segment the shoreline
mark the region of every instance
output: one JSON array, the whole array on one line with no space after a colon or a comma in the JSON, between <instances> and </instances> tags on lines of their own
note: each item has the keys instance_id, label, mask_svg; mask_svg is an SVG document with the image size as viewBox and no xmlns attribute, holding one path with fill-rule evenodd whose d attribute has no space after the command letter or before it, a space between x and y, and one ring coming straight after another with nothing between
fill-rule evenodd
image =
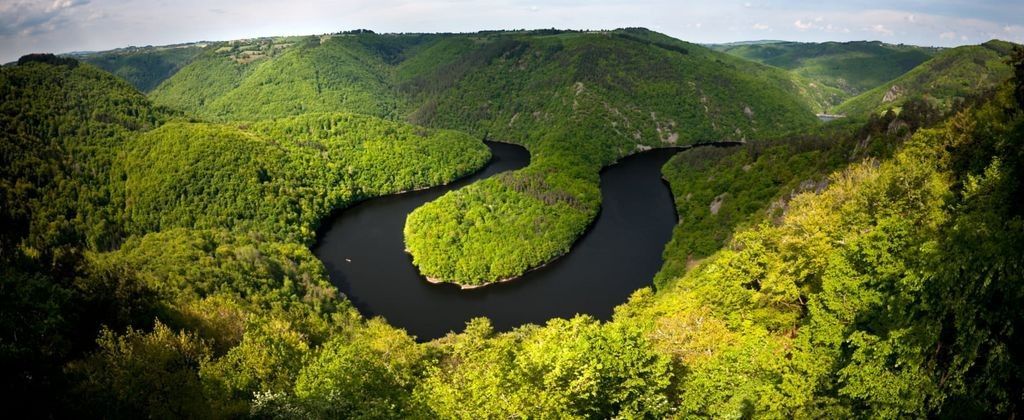
<instances>
[{"instance_id":1,"label":"shoreline","mask_svg":"<svg viewBox=\"0 0 1024 420\"><path fill-rule=\"evenodd\" d=\"M573 248L591 231L601 213L603 205L603 196L602 204L594 216L583 231L574 241L567 252L558 255L535 267L530 268L520 274L510 277L475 285L459 283L455 281L450 281L423 275L417 266L413 264L420 276L430 284L439 285L448 284L457 286L462 290L470 290L479 289L487 286L511 282L520 279L534 271L539 270L557 261L572 252ZM675 150L679 153L700 147L732 147L745 145L748 141L742 140L725 140L721 141L701 142L681 146L653 147L649 149L635 151L619 158L601 169L602 173L607 169L620 163L623 159L649 152L661 150ZM672 207L678 224L679 215L675 205L675 198L670 185L662 174L660 179L667 189L672 200ZM526 147L515 143L491 140L485 140L501 143L511 144L525 148ZM405 247L404 252L412 257L411 253Z\"/></svg>"},{"instance_id":2,"label":"shoreline","mask_svg":"<svg viewBox=\"0 0 1024 420\"><path fill-rule=\"evenodd\" d=\"M538 266L530 269L519 275L477 285L470 285L449 281L447 281L419 274L429 283L437 285L449 284L457 286L462 290L468 290L479 289L487 286L515 281L520 279L531 272L542 269L561 258L563 256L568 255L568 251L567 253L557 256ZM579 237L582 238L584 234Z\"/></svg>"},{"instance_id":3,"label":"shoreline","mask_svg":"<svg viewBox=\"0 0 1024 420\"><path fill-rule=\"evenodd\" d=\"M441 184L423 186L379 195L367 196L358 196L349 202L331 210L317 221L314 231L312 243L309 244L308 248L312 249L319 243L329 224L328 222L334 220L343 212L360 203L370 200L389 196L398 195L445 187L476 175L486 169L494 161L494 154L490 152L490 148L488 148L490 155L487 161L479 167L471 170L466 173L458 175L453 179ZM481 140L485 145L492 140ZM523 146L515 145L524 148Z\"/></svg>"}]
</instances>

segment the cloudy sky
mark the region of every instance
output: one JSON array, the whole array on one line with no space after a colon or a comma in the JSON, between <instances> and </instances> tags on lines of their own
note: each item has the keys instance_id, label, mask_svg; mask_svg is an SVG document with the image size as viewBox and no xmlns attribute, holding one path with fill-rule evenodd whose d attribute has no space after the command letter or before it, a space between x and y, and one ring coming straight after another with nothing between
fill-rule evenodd
<instances>
[{"instance_id":1,"label":"cloudy sky","mask_svg":"<svg viewBox=\"0 0 1024 420\"><path fill-rule=\"evenodd\" d=\"M1024 0L918 0L914 1L846 0L840 2L811 1L725 0L703 1L661 0L564 0L542 1L501 0L481 1L457 0L312 0L308 1L154 0L0 0L0 62L9 62L26 53L100 50L133 45L156 45L202 40L222 40L261 36L327 33L364 27L379 32L459 32L492 29L542 28L603 29L640 25L691 42L724 42L765 39L808 41L879 40L894 43L948 46L979 43L994 38L1024 43Z\"/></svg>"}]
</instances>

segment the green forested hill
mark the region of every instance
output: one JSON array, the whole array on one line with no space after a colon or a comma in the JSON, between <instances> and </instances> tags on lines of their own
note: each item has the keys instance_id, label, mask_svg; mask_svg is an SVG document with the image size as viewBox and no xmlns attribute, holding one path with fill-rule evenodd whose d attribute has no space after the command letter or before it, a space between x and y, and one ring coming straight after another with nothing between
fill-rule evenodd
<instances>
[{"instance_id":1,"label":"green forested hill","mask_svg":"<svg viewBox=\"0 0 1024 420\"><path fill-rule=\"evenodd\" d=\"M198 115L201 108L238 86L248 73L269 59L277 56L298 42L303 42L303 36L293 38L266 38L249 41L235 41L213 44L207 47L186 66L161 83L149 96L156 103Z\"/></svg>"},{"instance_id":2,"label":"green forested hill","mask_svg":"<svg viewBox=\"0 0 1024 420\"><path fill-rule=\"evenodd\" d=\"M144 233L178 227L254 230L292 241L309 244L321 219L334 210L360 199L448 183L483 166L489 157L485 145L463 133L443 130L428 130L367 116L339 113L328 113L253 122L218 124L173 122L133 139L125 148L115 167L115 178L123 179L123 198L126 223L132 233Z\"/></svg>"},{"instance_id":3,"label":"green forested hill","mask_svg":"<svg viewBox=\"0 0 1024 420\"><path fill-rule=\"evenodd\" d=\"M789 70L795 74L819 84L839 89L841 93L840 99L848 98L874 88L896 78L924 62L941 50L933 48L887 44L879 42L856 41L852 42L800 43L796 42L779 42L748 44L734 44L712 45L713 49L746 59Z\"/></svg>"},{"instance_id":4,"label":"green forested hill","mask_svg":"<svg viewBox=\"0 0 1024 420\"><path fill-rule=\"evenodd\" d=\"M3 389L26 410L46 405L55 380L61 382L63 366L73 353L89 347L98 326L92 313L82 299L74 300L74 276L86 248L108 249L118 244L119 230L114 213L104 205L111 200L110 168L118 147L138 131L150 129L161 123L166 116L154 108L145 97L127 83L91 65L51 55L24 56L17 65L0 67L0 200L0 283L0 365ZM74 329L78 320L88 327L79 335Z\"/></svg>"},{"instance_id":5,"label":"green forested hill","mask_svg":"<svg viewBox=\"0 0 1024 420\"><path fill-rule=\"evenodd\" d=\"M747 135L777 127L779 118L799 111L791 95L774 94L773 89L796 91L786 73L729 58L700 47L639 29L596 33L554 32L503 32L457 35L404 35L342 34L297 38L280 54L261 56L243 63L229 50L208 54L170 79L151 95L155 102L211 118L248 119L339 109L422 123L442 123L447 127L498 135L519 127L508 123L520 108L529 106L543 112L553 93L563 97L581 81L587 88L593 81L619 96L607 98L609 104L636 124L651 119L649 113L679 114L677 124L693 125L692 131L679 134L734 134L737 128ZM748 104L754 115L746 116L744 107L724 106L732 92L721 88L725 80L748 84L739 88L739 95L758 84L758 95L748 95L747 102L772 101ZM438 112L437 106L460 106L461 121L433 121L454 116ZM674 108L656 109L666 101L655 101L649 94L680 95ZM515 101L500 101L511 87L519 98ZM229 64L247 71L225 72ZM526 133L517 133L508 140L521 141ZM555 121L565 121L565 115L554 115ZM672 90L663 94L655 86ZM519 125L532 125L524 117ZM752 126L746 121L751 119L761 124ZM575 66L572 72L565 71L565 66ZM587 61L601 55L602 61ZM223 72L239 76L225 78Z\"/></svg>"},{"instance_id":6,"label":"green forested hill","mask_svg":"<svg viewBox=\"0 0 1024 420\"><path fill-rule=\"evenodd\" d=\"M680 413L752 413L759 415L855 417L866 412L886 418L929 413L960 417L1019 410L1021 360L1011 355L1021 351L1020 337L1003 329L1024 322L1017 311L1009 310L1024 298L1020 284L1021 208L1012 197L1022 191L1019 183L1022 96L1015 102L1005 88L994 101L956 116L938 128L918 131L892 158L855 164L829 176L829 185L820 192L796 195L780 220L739 230L725 248L654 296L639 295L619 316L649 319L655 344L691 367L680 378Z\"/></svg>"},{"instance_id":7,"label":"green forested hill","mask_svg":"<svg viewBox=\"0 0 1024 420\"><path fill-rule=\"evenodd\" d=\"M5 217L19 229L5 230L4 255L12 255L20 246L39 253L49 250L46 240L66 240L69 234L96 249L108 249L125 236L175 227L235 227L255 223L267 231L301 242L308 241L320 219L330 211L358 199L449 182L482 166L487 160L486 146L460 132L415 127L368 116L337 113L314 114L269 120L215 124L174 121L165 124L172 112L153 107L147 99L126 83L94 67L69 59L44 56L3 70L0 87L5 98L4 163ZM56 60L65 64L46 64L44 60Z\"/></svg>"},{"instance_id":8,"label":"green forested hill","mask_svg":"<svg viewBox=\"0 0 1024 420\"><path fill-rule=\"evenodd\" d=\"M390 70L384 56L374 51L367 51L357 37L302 37L293 46L277 56L266 59L258 59L247 65L252 69L226 89L216 88L218 92L223 91L221 96L208 99L195 111L199 114L224 119L259 118L336 110L342 110L392 118L397 104L391 88ZM211 82L201 78L210 76L206 71L192 82L203 84ZM152 96L158 103L163 100L162 88ZM209 59L225 61L223 55L217 54ZM178 82L172 79L169 84Z\"/></svg>"},{"instance_id":9,"label":"green forested hill","mask_svg":"<svg viewBox=\"0 0 1024 420\"><path fill-rule=\"evenodd\" d=\"M604 33L504 34L465 39L453 38L441 40L398 66L402 89L415 98L409 112L413 121L430 125L455 126L473 132L519 142L533 141L556 129L566 128L572 119L591 119L611 130L604 148L618 156L634 145L685 144L712 139L759 137L809 120L809 108L786 73L719 54L697 45L686 43L653 32L627 29Z\"/></svg>"},{"instance_id":10,"label":"green forested hill","mask_svg":"<svg viewBox=\"0 0 1024 420\"><path fill-rule=\"evenodd\" d=\"M0 184L4 228L1 254L5 258L14 258L19 249L53 265L67 253L76 254L81 250L71 244L67 250L59 250L60 244L79 241L103 247L116 243L116 227L108 222L111 216L102 206L112 198L108 187L109 171L118 150L135 132L151 129L163 122L167 114L153 107L145 97L127 83L90 65L48 55L22 57L20 65L3 67L0 71L0 130L2 153Z\"/></svg>"},{"instance_id":11,"label":"green forested hill","mask_svg":"<svg viewBox=\"0 0 1024 420\"><path fill-rule=\"evenodd\" d=\"M423 102L411 115L417 123L458 128L496 138L524 143L534 155L529 168L452 193L415 211L406 226L406 243L417 265L426 276L466 284L481 284L518 275L565 253L596 214L599 201L597 169L638 148L680 145L703 141L761 136L812 124L810 111L794 100L789 79L781 72L722 56L702 48L643 31L620 31L609 34L569 33L542 36L498 38L484 49L469 56L453 55L448 63L433 64L438 69L407 80L402 86ZM443 58L470 40L444 39L430 47ZM428 67L419 60L438 60L424 53L399 66ZM450 68L488 59L490 64L478 69Z\"/></svg>"},{"instance_id":12,"label":"green forested hill","mask_svg":"<svg viewBox=\"0 0 1024 420\"><path fill-rule=\"evenodd\" d=\"M663 167L664 177L671 186L680 220L664 253L665 263L655 279L656 286L661 287L684 273L721 248L737 230L751 227L766 221L777 222L785 215L789 202L797 195L807 192L819 192L829 185L828 174L852 163L868 159L884 159L889 157L918 129L932 125L944 118L944 114L920 102L915 102L905 113L870 116L866 122L853 119L837 121L793 135L761 141L740 147L720 148L701 148L678 154Z\"/></svg>"},{"instance_id":13,"label":"green forested hill","mask_svg":"<svg viewBox=\"0 0 1024 420\"><path fill-rule=\"evenodd\" d=\"M910 99L923 99L934 107L945 110L951 109L956 103L974 95L993 89L1009 76L1010 70L1006 60L1013 48L1013 44L1003 41L993 40L977 46L966 46L945 50L898 78L848 100L835 108L834 112L857 116L883 112L891 108L897 110Z\"/></svg>"},{"instance_id":14,"label":"green forested hill","mask_svg":"<svg viewBox=\"0 0 1024 420\"><path fill-rule=\"evenodd\" d=\"M24 57L17 65L0 68L3 173L0 181L4 229L0 235L0 325L2 329L0 356L4 391L26 405L55 398L99 416L133 416L145 413L182 413L181 407L166 412L140 388L137 401L106 404L131 385L118 378L116 385L100 379L132 367L94 370L88 362L64 364L93 350L95 336L112 337L100 346L134 345L150 338L115 338L107 328L168 331L163 325L202 331L204 342L191 335L167 334L152 342L155 359L143 363L160 378L236 347L251 320L301 348L324 340L338 329L354 332L365 326L325 279L322 266L308 249L319 221L332 211L362 198L450 182L482 166L488 159L487 147L464 133L415 127L370 116L330 113L230 124L190 123L152 105L140 92L110 74L73 59L44 55ZM215 410L189 386L189 374L173 386L183 398L196 398L193 415ZM252 396L247 380L226 384L217 404L231 404L233 391ZM69 381L77 385L62 390L84 398L76 402L50 394ZM225 359L223 369L234 372L237 366ZM166 351L188 351L180 359ZM233 413L231 405L216 408Z\"/></svg>"},{"instance_id":15,"label":"green forested hill","mask_svg":"<svg viewBox=\"0 0 1024 420\"><path fill-rule=\"evenodd\" d=\"M203 51L204 44L188 44L160 47L133 47L122 49L81 55L74 57L96 66L124 79L143 92L149 92L190 62Z\"/></svg>"}]
</instances>

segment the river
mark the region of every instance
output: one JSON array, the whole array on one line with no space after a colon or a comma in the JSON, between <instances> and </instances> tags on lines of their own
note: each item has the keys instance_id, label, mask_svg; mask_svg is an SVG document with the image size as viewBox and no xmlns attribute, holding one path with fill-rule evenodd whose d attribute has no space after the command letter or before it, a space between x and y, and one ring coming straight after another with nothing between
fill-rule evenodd
<instances>
[{"instance_id":1,"label":"river","mask_svg":"<svg viewBox=\"0 0 1024 420\"><path fill-rule=\"evenodd\" d=\"M429 284L419 273L404 250L403 231L406 216L416 208L452 190L503 171L525 167L529 162L529 153L520 146L489 142L493 157L485 168L473 175L445 186L370 199L339 212L327 222L313 251L325 264L331 280L366 317L382 316L392 325L405 329L420 341L441 337L450 331L462 331L467 320L482 316L490 318L496 330L505 331L526 323L543 323L552 318L586 314L602 319L609 319L614 307L625 302L633 291L649 285L662 264L662 250L669 239L677 219L670 191L661 178L661 166L679 150L657 149L625 158L601 172L602 209L592 227L573 247L569 254L514 281L468 290L449 284Z\"/></svg>"}]
</instances>

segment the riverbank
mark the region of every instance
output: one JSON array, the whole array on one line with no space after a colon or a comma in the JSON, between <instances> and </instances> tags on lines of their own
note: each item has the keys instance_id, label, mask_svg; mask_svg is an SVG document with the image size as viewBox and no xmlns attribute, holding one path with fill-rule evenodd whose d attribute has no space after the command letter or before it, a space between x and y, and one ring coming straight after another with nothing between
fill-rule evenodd
<instances>
[{"instance_id":1,"label":"riverbank","mask_svg":"<svg viewBox=\"0 0 1024 420\"><path fill-rule=\"evenodd\" d=\"M565 241L571 241L563 250L559 248L559 243L551 240L546 231L538 236L523 238L522 228L509 228L509 226L534 226L551 218L551 212L540 213L541 222L524 218L523 213L507 214L508 195L517 196L519 190L504 193L501 185L474 185L470 188L486 189L483 194L472 190L458 192L453 196L446 195L437 202L429 203L409 216L405 230L406 238L405 251L410 254L428 282L434 284L451 284L463 290L471 290L494 284L508 283L519 279L530 272L544 267L572 252L578 241L590 231L601 210L608 203L601 203L604 194L598 193L593 216L586 214L577 221L583 228L562 233ZM502 220L507 225L497 227L505 230L504 234L494 234L492 227L482 239L480 234L463 241L463 249L436 252L448 246L451 233L436 226L450 226L466 219L458 219L458 211L473 205L485 214L484 220ZM745 144L745 141L726 140L698 142L690 145L652 148L639 148L599 170L598 177L624 160L647 153L666 150L675 153L699 147L730 147ZM441 272L465 273L478 276L482 273L489 273L483 281L477 276L472 281L462 280L469 277L437 275ZM509 266L502 258L518 262L514 270L494 271L495 266ZM485 198L483 206L458 194ZM478 264L474 270L459 270L466 265L467 260ZM487 253L479 252L467 253L465 242L472 249L490 249ZM409 245L418 243L424 251L419 254ZM463 223L468 230L478 229L479 225ZM522 249L531 249L534 253L524 253ZM419 212L431 212L423 217ZM542 261L526 264L522 261ZM533 257L523 259L523 255ZM431 208L442 207L446 210ZM519 181L512 179L513 184Z\"/></svg>"},{"instance_id":2,"label":"riverbank","mask_svg":"<svg viewBox=\"0 0 1024 420\"><path fill-rule=\"evenodd\" d=\"M624 159L601 172L600 187L604 198L614 205L604 205L586 232L577 239L570 252L499 286L464 289L452 284L432 284L421 276L406 252L402 232L407 214L452 190L494 175L527 166L528 153L522 147L490 143L496 158L479 173L448 186L367 200L344 211L328 222L323 236L313 249L324 265L332 282L365 317L382 316L392 325L405 329L420 341L431 340L462 329L468 320L478 317L488 317L497 331L505 331L525 323L543 323L552 318L587 314L599 319L609 319L615 306L623 304L635 290L651 285L651 280L662 264L661 255L677 219L669 189L661 182L661 167L676 151L656 150Z\"/></svg>"}]
</instances>

